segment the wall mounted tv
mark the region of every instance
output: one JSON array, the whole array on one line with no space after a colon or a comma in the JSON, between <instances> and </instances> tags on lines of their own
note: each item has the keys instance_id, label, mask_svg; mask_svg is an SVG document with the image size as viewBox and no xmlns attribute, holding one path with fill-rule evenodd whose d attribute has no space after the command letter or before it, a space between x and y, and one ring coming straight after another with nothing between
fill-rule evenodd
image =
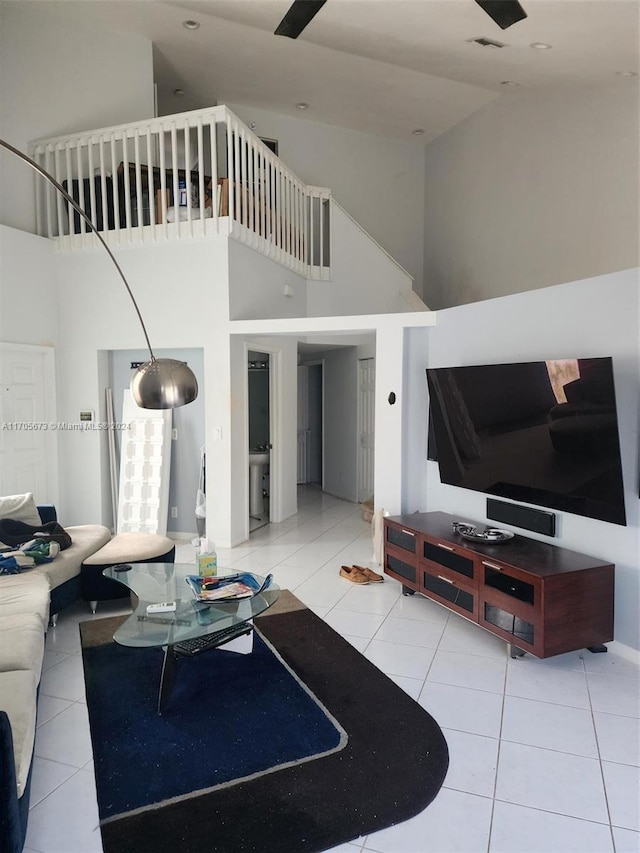
<instances>
[{"instance_id":1,"label":"wall mounted tv","mask_svg":"<svg viewBox=\"0 0 640 853\"><path fill-rule=\"evenodd\" d=\"M430 458L437 458L442 482L464 488L622 525L626 524L623 483L612 362L610 357L426 369L430 403Z\"/></svg>"}]
</instances>

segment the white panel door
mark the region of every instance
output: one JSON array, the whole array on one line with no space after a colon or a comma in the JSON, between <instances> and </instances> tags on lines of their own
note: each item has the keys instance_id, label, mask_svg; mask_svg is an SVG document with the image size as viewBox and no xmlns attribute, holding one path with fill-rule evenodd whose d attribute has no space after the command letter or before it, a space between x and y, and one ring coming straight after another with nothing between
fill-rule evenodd
<instances>
[{"instance_id":1,"label":"white panel door","mask_svg":"<svg viewBox=\"0 0 640 853\"><path fill-rule=\"evenodd\" d=\"M55 413L55 378L52 348L12 344L0 344L0 494L6 495L33 492L38 503L57 502L57 449Z\"/></svg>"},{"instance_id":2,"label":"white panel door","mask_svg":"<svg viewBox=\"0 0 640 853\"><path fill-rule=\"evenodd\" d=\"M117 524L116 529L118 533L125 532L156 533L166 536L168 505L171 447L172 410L152 410L138 407L127 388L124 392L123 421L128 427L121 440L121 457Z\"/></svg>"},{"instance_id":3,"label":"white panel door","mask_svg":"<svg viewBox=\"0 0 640 853\"><path fill-rule=\"evenodd\" d=\"M359 437L358 460L358 500L362 501L374 496L374 447L375 425L375 358L359 359L358 382L358 429Z\"/></svg>"}]
</instances>

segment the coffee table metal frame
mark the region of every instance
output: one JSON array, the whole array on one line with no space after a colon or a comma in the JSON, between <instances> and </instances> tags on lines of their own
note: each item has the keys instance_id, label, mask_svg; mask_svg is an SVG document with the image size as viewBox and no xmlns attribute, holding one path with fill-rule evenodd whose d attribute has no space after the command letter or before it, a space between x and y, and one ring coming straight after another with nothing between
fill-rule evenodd
<instances>
[{"instance_id":1,"label":"coffee table metal frame","mask_svg":"<svg viewBox=\"0 0 640 853\"><path fill-rule=\"evenodd\" d=\"M195 574L193 564L147 563L136 563L127 571L116 571L115 567L104 568L103 575L128 587L137 600L132 613L119 627L114 634L114 641L127 647L163 647L164 653L157 704L158 715L162 713L170 697L176 678L178 657L187 653L180 650L180 642L201 638L209 651L227 643L233 639L253 631L252 619L269 608L279 597L280 589L274 582L265 590L249 598L211 602L197 602L186 580L187 576ZM147 605L175 600L177 609L173 612L147 613ZM234 574L231 570L219 569L218 576ZM258 584L262 584L263 578L254 574Z\"/></svg>"}]
</instances>

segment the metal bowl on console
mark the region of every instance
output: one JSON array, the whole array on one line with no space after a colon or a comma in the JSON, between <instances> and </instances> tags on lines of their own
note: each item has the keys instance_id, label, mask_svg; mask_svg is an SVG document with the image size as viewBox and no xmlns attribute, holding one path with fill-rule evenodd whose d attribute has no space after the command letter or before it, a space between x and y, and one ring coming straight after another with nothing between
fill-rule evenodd
<instances>
[{"instance_id":1,"label":"metal bowl on console","mask_svg":"<svg viewBox=\"0 0 640 853\"><path fill-rule=\"evenodd\" d=\"M507 542L514 537L514 533L508 531L495 528L487 528L480 530L474 525L463 522L452 522L453 530L469 541L496 544Z\"/></svg>"}]
</instances>

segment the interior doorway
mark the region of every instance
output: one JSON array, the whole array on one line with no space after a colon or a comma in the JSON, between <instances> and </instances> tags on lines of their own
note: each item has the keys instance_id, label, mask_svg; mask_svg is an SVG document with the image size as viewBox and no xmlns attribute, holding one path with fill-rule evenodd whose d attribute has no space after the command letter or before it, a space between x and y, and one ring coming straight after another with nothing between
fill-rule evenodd
<instances>
[{"instance_id":1,"label":"interior doorway","mask_svg":"<svg viewBox=\"0 0 640 853\"><path fill-rule=\"evenodd\" d=\"M309 365L309 391L308 404L310 439L309 468L309 483L323 488L323 463L324 453L323 430L323 363L319 362Z\"/></svg>"},{"instance_id":2,"label":"interior doorway","mask_svg":"<svg viewBox=\"0 0 640 853\"><path fill-rule=\"evenodd\" d=\"M269 353L258 351L248 350L248 425L249 447L249 533L270 523L270 466L272 445L271 438L271 419L273 408L271 400L272 387L271 376L271 357Z\"/></svg>"},{"instance_id":3,"label":"interior doorway","mask_svg":"<svg viewBox=\"0 0 640 853\"><path fill-rule=\"evenodd\" d=\"M324 412L324 365L322 360L298 365L298 419L297 442L297 483L301 485L305 484L318 486L322 488L324 480L323 472L324 448L324 432L323 428Z\"/></svg>"}]
</instances>

